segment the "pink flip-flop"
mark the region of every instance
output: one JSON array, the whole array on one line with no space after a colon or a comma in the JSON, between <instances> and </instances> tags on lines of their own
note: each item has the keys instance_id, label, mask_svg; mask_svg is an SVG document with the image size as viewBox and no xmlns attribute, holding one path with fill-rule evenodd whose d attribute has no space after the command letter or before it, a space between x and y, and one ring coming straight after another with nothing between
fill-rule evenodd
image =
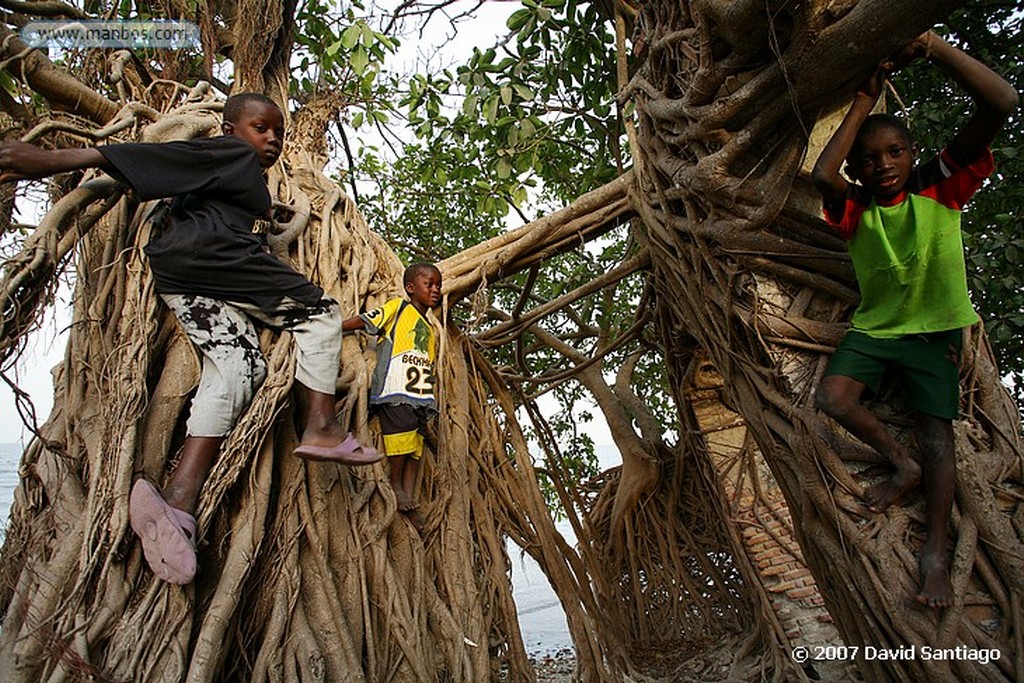
<instances>
[{"instance_id":1,"label":"pink flip-flop","mask_svg":"<svg viewBox=\"0 0 1024 683\"><path fill-rule=\"evenodd\" d=\"M196 531L196 520L191 514L173 507L166 502L155 486L143 479L138 479L134 485L130 496L129 519L132 528L141 540L146 560L156 576L172 584L183 585L192 581L196 573L197 565L194 543Z\"/></svg>"},{"instance_id":2,"label":"pink flip-flop","mask_svg":"<svg viewBox=\"0 0 1024 683\"><path fill-rule=\"evenodd\" d=\"M325 462L334 462L347 465L368 465L380 461L384 456L373 448L362 444L350 433L341 443L332 447L324 447L301 444L294 450L293 454L304 459Z\"/></svg>"}]
</instances>

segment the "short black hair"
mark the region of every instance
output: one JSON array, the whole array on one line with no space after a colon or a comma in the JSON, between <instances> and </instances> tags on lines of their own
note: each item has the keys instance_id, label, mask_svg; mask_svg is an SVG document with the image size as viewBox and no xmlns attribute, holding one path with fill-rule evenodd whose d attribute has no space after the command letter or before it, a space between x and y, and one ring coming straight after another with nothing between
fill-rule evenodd
<instances>
[{"instance_id":1,"label":"short black hair","mask_svg":"<svg viewBox=\"0 0 1024 683\"><path fill-rule=\"evenodd\" d=\"M239 119L249 104L269 105L280 110L276 102L269 97L260 93L250 92L243 92L228 97L224 104L223 113L223 120L233 123L237 123Z\"/></svg>"},{"instance_id":2,"label":"short black hair","mask_svg":"<svg viewBox=\"0 0 1024 683\"><path fill-rule=\"evenodd\" d=\"M413 282L418 275L428 272L435 272L440 276L440 271L434 263L424 262L414 262L405 269L403 279L403 284L407 285Z\"/></svg>"},{"instance_id":3,"label":"short black hair","mask_svg":"<svg viewBox=\"0 0 1024 683\"><path fill-rule=\"evenodd\" d=\"M892 114L886 113L876 113L868 116L864 121L858 131L847 159L849 161L858 159L863 150L863 140L870 135L881 130L890 130L902 137L909 147L913 147L914 143L910 129L902 119Z\"/></svg>"}]
</instances>

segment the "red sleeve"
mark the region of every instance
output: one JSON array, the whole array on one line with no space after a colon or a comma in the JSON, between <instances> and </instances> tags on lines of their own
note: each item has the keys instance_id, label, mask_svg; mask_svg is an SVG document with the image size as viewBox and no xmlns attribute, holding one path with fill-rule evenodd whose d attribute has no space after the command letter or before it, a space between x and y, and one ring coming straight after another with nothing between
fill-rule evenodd
<instances>
[{"instance_id":1,"label":"red sleeve","mask_svg":"<svg viewBox=\"0 0 1024 683\"><path fill-rule=\"evenodd\" d=\"M942 151L937 159L938 171L934 180L921 190L919 194L933 199L945 206L959 211L979 188L994 170L994 161L990 150L986 150L984 154L967 164L958 163L947 147Z\"/></svg>"},{"instance_id":2,"label":"red sleeve","mask_svg":"<svg viewBox=\"0 0 1024 683\"><path fill-rule=\"evenodd\" d=\"M827 204L823 206L825 219L828 224L836 228L842 237L847 240L852 239L862 214L867 206L860 195L859 186L850 183L847 188L847 195L843 202L841 212L830 211Z\"/></svg>"}]
</instances>

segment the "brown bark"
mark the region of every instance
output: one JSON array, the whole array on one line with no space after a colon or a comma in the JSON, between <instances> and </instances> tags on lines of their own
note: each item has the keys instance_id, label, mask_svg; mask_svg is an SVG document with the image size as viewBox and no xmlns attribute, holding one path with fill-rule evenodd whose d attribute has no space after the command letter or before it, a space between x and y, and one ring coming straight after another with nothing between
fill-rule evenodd
<instances>
[{"instance_id":1,"label":"brown bark","mask_svg":"<svg viewBox=\"0 0 1024 683\"><path fill-rule=\"evenodd\" d=\"M423 528L418 532L399 514L383 466L359 470L304 464L293 457L292 351L288 336L262 335L271 374L223 449L200 499L200 578L184 590L154 580L127 525L125 500L134 475L160 480L173 465L197 368L190 346L157 303L139 246L147 239L141 208L99 180L80 188L59 203L5 273L0 355L9 357L46 302L46 288L70 253L78 253L75 321L50 418L23 456L22 481L1 556L0 668L13 681L86 677L123 680L533 680L515 616L503 539L509 536L540 563L565 609L583 681L618 681L626 675L706 680L801 677L784 650L784 634L748 561L685 395L697 345L705 348L724 377L725 397L740 413L787 498L802 547L846 642L884 647L922 643L1002 648L1007 656L988 667L969 662L859 662L866 679L1020 680L1021 654L1020 424L980 336L969 347L966 418L958 427L959 478L954 579L960 600L941 620L906 605L916 580L912 551L921 533L919 500L871 520L857 500L874 459L811 410L810 394L856 294L840 242L820 231L797 176L810 123L822 105L835 105L874 62L952 6L866 0L859 3L649 3L637 17L646 51L624 94L637 102L636 169L556 213L443 261L448 305L639 216L651 274L665 371L679 409L679 444L669 446L631 387L635 348L610 387L598 368L616 340L604 338L591 357L535 326L595 291L585 286L495 328L491 340L534 334L573 362L564 375L590 385L624 450L624 464L587 483L568 479L556 456L538 469L516 416L517 394L461 334L443 334L439 367L442 416L423 468ZM270 243L353 312L378 305L397 291L398 259L364 224L352 202L321 173L323 118L342 104L327 97L297 114L286 163L271 174L271 191L295 216ZM240 85L284 98L292 4L238 3L233 49ZM122 91L147 104L104 119L104 100L76 99L108 135L157 118L140 132L149 141L208 134L217 107L203 87L135 92L129 78ZM338 407L340 421L370 439L365 392L371 357L350 337L344 350ZM554 487L579 539L574 549L556 530L540 486L545 477ZM596 285L605 290L640 266L626 263ZM869 31L872 19L900 26L895 32Z\"/></svg>"},{"instance_id":2,"label":"brown bark","mask_svg":"<svg viewBox=\"0 0 1024 683\"><path fill-rule=\"evenodd\" d=\"M0 657L6 680L23 681L91 674L107 680L435 680L486 680L504 666L506 680L532 681L516 621L505 553L490 496L478 488L477 441L466 440L465 418L484 397L459 388L476 382L459 359L462 347L443 343L449 402L435 453L428 454L421 535L397 510L384 465L358 470L305 463L289 454L296 443L290 400L294 358L288 336L262 335L270 375L222 449L203 490L198 510L200 575L184 589L159 582L145 566L137 540L127 527L126 500L133 478L142 474L159 483L172 466L190 393L198 377L193 353L171 317L158 305L140 247L148 238L148 228L137 221L143 210L115 196L91 229L73 233L79 256L75 319L53 413L28 452L1 561L6 585ZM398 260L366 227L353 205L325 176L307 171L297 178L272 173L271 184L279 200L297 202L304 196L316 208L291 243L278 246L347 306L373 306L395 291ZM8 271L5 291L16 302L30 286L31 253L44 253L43 262L59 261L53 231L92 209L73 194L53 212ZM365 384L369 366L356 339L347 339L338 410L342 421L367 439ZM160 134L177 138L193 127L189 116L171 117L180 125L163 127ZM313 168L302 149L291 147L286 161L294 168ZM483 420L483 442L502 445L494 424ZM16 339L21 330L4 330L5 341Z\"/></svg>"},{"instance_id":3,"label":"brown bark","mask_svg":"<svg viewBox=\"0 0 1024 683\"><path fill-rule=\"evenodd\" d=\"M954 525L956 606L942 613L918 608L912 599L918 581L914 550L923 535L920 496L880 516L867 512L858 497L879 472L864 464L864 449L813 409L812 392L852 302L841 251L811 236L819 220L806 212L806 180L794 180L818 104L849 95L856 82L877 60L942 17L952 3L858 2L835 14L833 5L813 2L767 14L750 3L645 4L643 26L656 27L644 38L651 47L632 89L640 114L640 160L633 200L647 229L656 290L665 304L665 346L671 348L684 329L706 349L722 374L730 404L740 412L787 498L804 554L843 638L851 645L1001 648L1004 658L990 663L915 659L908 661L857 660L866 680L1017 680L1012 663L1022 646L1015 618L1023 539L1014 523L1019 503L995 503L1001 492L1020 487L1020 420L994 369L984 338L976 331L966 365L964 419L957 423L959 477ZM741 10L749 17L761 16L760 27L744 23L742 36L734 35L720 12ZM991 399L992 413L977 409L970 398L976 391ZM904 433L898 407L876 405ZM685 378L670 364L672 385L682 387ZM868 30L873 26L894 26L893 31Z\"/></svg>"},{"instance_id":4,"label":"brown bark","mask_svg":"<svg viewBox=\"0 0 1024 683\"><path fill-rule=\"evenodd\" d=\"M5 25L0 25L0 58L4 63L4 68L19 75L27 86L53 104L55 108L72 112L97 124L107 123L117 112L118 108L116 104L70 75L54 66L47 57L38 50L32 49Z\"/></svg>"}]
</instances>

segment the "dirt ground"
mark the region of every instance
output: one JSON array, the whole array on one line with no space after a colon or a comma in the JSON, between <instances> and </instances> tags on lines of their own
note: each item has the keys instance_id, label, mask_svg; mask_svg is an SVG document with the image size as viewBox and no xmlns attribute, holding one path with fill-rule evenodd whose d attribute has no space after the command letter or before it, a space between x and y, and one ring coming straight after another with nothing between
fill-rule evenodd
<instances>
[{"instance_id":1,"label":"dirt ground","mask_svg":"<svg viewBox=\"0 0 1024 683\"><path fill-rule=\"evenodd\" d=\"M531 658L537 671L537 683L572 683L575 666L575 660L572 650L566 649L550 655L539 655Z\"/></svg>"}]
</instances>

